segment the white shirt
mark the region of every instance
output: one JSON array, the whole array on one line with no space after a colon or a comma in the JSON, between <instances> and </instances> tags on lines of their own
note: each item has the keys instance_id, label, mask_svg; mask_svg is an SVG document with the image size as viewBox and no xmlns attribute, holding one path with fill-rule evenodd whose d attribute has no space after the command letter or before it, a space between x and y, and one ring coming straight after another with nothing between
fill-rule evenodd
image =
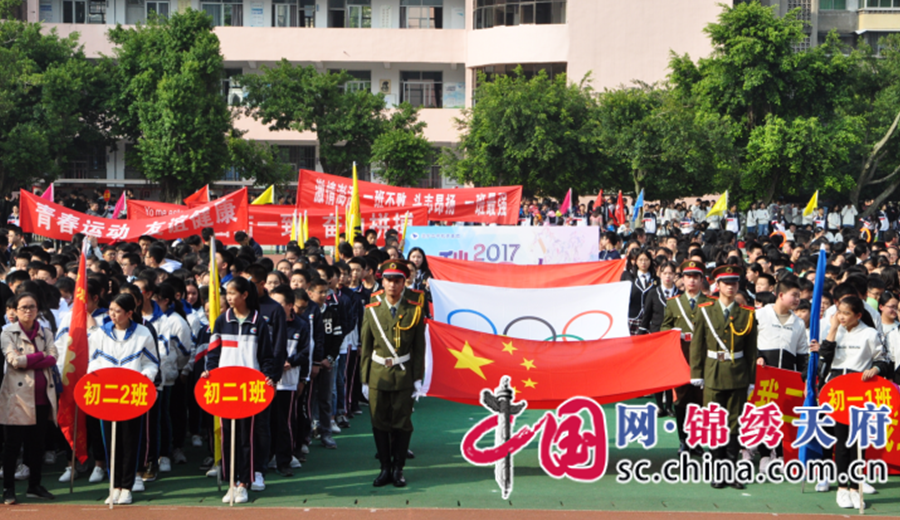
<instances>
[{"instance_id":1,"label":"white shirt","mask_svg":"<svg viewBox=\"0 0 900 520\"><path fill-rule=\"evenodd\" d=\"M842 221L842 225L847 226L855 226L855 218L858 212L851 204L842 208L841 213Z\"/></svg>"},{"instance_id":2,"label":"white shirt","mask_svg":"<svg viewBox=\"0 0 900 520\"><path fill-rule=\"evenodd\" d=\"M886 347L890 356L894 363L895 370L900 369L900 328L895 328L889 332L886 337Z\"/></svg>"},{"instance_id":3,"label":"white shirt","mask_svg":"<svg viewBox=\"0 0 900 520\"><path fill-rule=\"evenodd\" d=\"M808 354L808 341L806 335L805 323L792 312L783 326L774 308L774 304L770 304L757 311L756 316L758 327L757 347L759 351L780 350L788 352L795 356Z\"/></svg>"},{"instance_id":4,"label":"white shirt","mask_svg":"<svg viewBox=\"0 0 900 520\"><path fill-rule=\"evenodd\" d=\"M860 321L852 331L847 331L844 327L840 326L835 339L836 345L834 357L832 364L832 370L861 372L871 368L874 361L885 361L885 352L880 333Z\"/></svg>"},{"instance_id":5,"label":"white shirt","mask_svg":"<svg viewBox=\"0 0 900 520\"><path fill-rule=\"evenodd\" d=\"M838 305L833 305L826 310L820 323L820 337L823 338L827 337L830 327L830 319L837 311ZM878 332L882 333L881 317L879 313L874 309L864 300L863 302L865 308L869 313L877 327Z\"/></svg>"}]
</instances>

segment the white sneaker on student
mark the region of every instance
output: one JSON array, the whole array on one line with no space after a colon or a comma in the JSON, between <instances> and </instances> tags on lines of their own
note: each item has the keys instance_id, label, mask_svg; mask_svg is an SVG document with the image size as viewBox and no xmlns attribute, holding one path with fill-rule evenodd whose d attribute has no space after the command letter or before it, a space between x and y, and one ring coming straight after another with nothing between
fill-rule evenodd
<instances>
[{"instance_id":1,"label":"white sneaker on student","mask_svg":"<svg viewBox=\"0 0 900 520\"><path fill-rule=\"evenodd\" d=\"M203 445L203 441L201 436L199 435L193 435L191 441L192 439L192 446L196 448L202 447Z\"/></svg>"},{"instance_id":2,"label":"white sneaker on student","mask_svg":"<svg viewBox=\"0 0 900 520\"><path fill-rule=\"evenodd\" d=\"M274 456L272 456L267 466L270 469L275 469L277 468L277 464L276 457Z\"/></svg>"},{"instance_id":3,"label":"white sneaker on student","mask_svg":"<svg viewBox=\"0 0 900 520\"><path fill-rule=\"evenodd\" d=\"M850 490L849 493L851 504L853 508L858 510L860 507L860 498L859 494L857 490Z\"/></svg>"},{"instance_id":4,"label":"white sneaker on student","mask_svg":"<svg viewBox=\"0 0 900 520\"><path fill-rule=\"evenodd\" d=\"M64 472L59 478L58 481L62 483L68 482L71 480L72 474L72 469L71 467L67 467ZM76 478L78 477L77 473L75 474Z\"/></svg>"},{"instance_id":5,"label":"white sneaker on student","mask_svg":"<svg viewBox=\"0 0 900 520\"><path fill-rule=\"evenodd\" d=\"M249 497L248 493L247 488L239 485L236 489L234 503L245 503L249 501Z\"/></svg>"},{"instance_id":6,"label":"white sneaker on student","mask_svg":"<svg viewBox=\"0 0 900 520\"><path fill-rule=\"evenodd\" d=\"M265 486L263 474L260 472L255 472L254 476L254 480L251 486L251 490L256 491L261 491L265 490ZM246 489L245 492L246 494Z\"/></svg>"},{"instance_id":7,"label":"white sneaker on student","mask_svg":"<svg viewBox=\"0 0 900 520\"><path fill-rule=\"evenodd\" d=\"M172 459L175 464L184 464L188 461L182 449L174 449L172 455Z\"/></svg>"},{"instance_id":8,"label":"white sneaker on student","mask_svg":"<svg viewBox=\"0 0 900 520\"><path fill-rule=\"evenodd\" d=\"M118 496L118 497L115 503L117 505L127 505L132 503L133 499L131 490L126 489L122 489Z\"/></svg>"},{"instance_id":9,"label":"white sneaker on student","mask_svg":"<svg viewBox=\"0 0 900 520\"><path fill-rule=\"evenodd\" d=\"M229 504L231 501L232 496L234 493L235 488L229 487L228 491L222 499L222 503Z\"/></svg>"},{"instance_id":10,"label":"white sneaker on student","mask_svg":"<svg viewBox=\"0 0 900 520\"><path fill-rule=\"evenodd\" d=\"M134 492L141 492L145 491L145 486L143 480L140 475L136 475L136 477L133 485L131 491Z\"/></svg>"},{"instance_id":11,"label":"white sneaker on student","mask_svg":"<svg viewBox=\"0 0 900 520\"><path fill-rule=\"evenodd\" d=\"M877 494L877 490L867 482L863 482L863 493L868 495L869 494Z\"/></svg>"},{"instance_id":12,"label":"white sneaker on student","mask_svg":"<svg viewBox=\"0 0 900 520\"><path fill-rule=\"evenodd\" d=\"M290 467L293 468L301 468L302 466L297 457L293 456L290 463Z\"/></svg>"},{"instance_id":13,"label":"white sneaker on student","mask_svg":"<svg viewBox=\"0 0 900 520\"><path fill-rule=\"evenodd\" d=\"M101 482L106 479L106 473L104 469L100 467L96 466L93 469L91 474L89 478L89 483L97 483Z\"/></svg>"},{"instance_id":14,"label":"white sneaker on student","mask_svg":"<svg viewBox=\"0 0 900 520\"><path fill-rule=\"evenodd\" d=\"M826 479L817 483L815 487L815 491L817 492L824 493L829 491L830 489L829 483L827 479Z\"/></svg>"},{"instance_id":15,"label":"white sneaker on student","mask_svg":"<svg viewBox=\"0 0 900 520\"><path fill-rule=\"evenodd\" d=\"M167 457L159 457L159 472L171 472L171 460Z\"/></svg>"},{"instance_id":16,"label":"white sneaker on student","mask_svg":"<svg viewBox=\"0 0 900 520\"><path fill-rule=\"evenodd\" d=\"M206 477L210 477L215 478L217 477L219 472L219 466L215 466L206 472Z\"/></svg>"},{"instance_id":17,"label":"white sneaker on student","mask_svg":"<svg viewBox=\"0 0 900 520\"><path fill-rule=\"evenodd\" d=\"M15 474L15 480L20 481L27 480L30 476L30 470L28 466L24 464L20 464L16 469Z\"/></svg>"},{"instance_id":18,"label":"white sneaker on student","mask_svg":"<svg viewBox=\"0 0 900 520\"><path fill-rule=\"evenodd\" d=\"M117 503L120 493L121 489L114 489L110 497L109 495L105 501L105 504L113 504Z\"/></svg>"},{"instance_id":19,"label":"white sneaker on student","mask_svg":"<svg viewBox=\"0 0 900 520\"><path fill-rule=\"evenodd\" d=\"M334 419L332 419L330 423L330 429L331 433L336 434L342 433L341 432L341 428L339 427Z\"/></svg>"},{"instance_id":20,"label":"white sneaker on student","mask_svg":"<svg viewBox=\"0 0 900 520\"><path fill-rule=\"evenodd\" d=\"M309 448L307 444L303 444L302 446L301 444L301 453L305 454L309 454Z\"/></svg>"}]
</instances>

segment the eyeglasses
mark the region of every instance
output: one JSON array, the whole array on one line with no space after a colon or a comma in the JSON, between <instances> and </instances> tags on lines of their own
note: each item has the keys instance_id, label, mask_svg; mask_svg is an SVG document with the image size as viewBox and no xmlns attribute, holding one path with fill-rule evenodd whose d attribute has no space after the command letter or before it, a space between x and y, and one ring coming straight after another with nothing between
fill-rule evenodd
<instances>
[{"instance_id":1,"label":"eyeglasses","mask_svg":"<svg viewBox=\"0 0 900 520\"><path fill-rule=\"evenodd\" d=\"M35 305L29 305L31 306L18 307L17 309L18 311L29 312L33 312L37 310L37 306Z\"/></svg>"}]
</instances>

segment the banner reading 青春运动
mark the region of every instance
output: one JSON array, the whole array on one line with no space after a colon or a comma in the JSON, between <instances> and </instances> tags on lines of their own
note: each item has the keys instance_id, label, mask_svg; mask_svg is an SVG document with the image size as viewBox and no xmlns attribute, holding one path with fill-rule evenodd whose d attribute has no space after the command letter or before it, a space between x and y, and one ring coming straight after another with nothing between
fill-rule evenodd
<instances>
[{"instance_id":1,"label":"banner reading \u9752\u6625\u8fd0\u52a8","mask_svg":"<svg viewBox=\"0 0 900 520\"><path fill-rule=\"evenodd\" d=\"M432 279L429 284L433 301L435 321L490 334L540 341L585 341L624 337L629 335L627 319L627 304L631 288L631 282L619 282L592 286L532 289L494 287L450 282Z\"/></svg>"},{"instance_id":2,"label":"banner reading \u9752\u6625\u8fd0\u52a8","mask_svg":"<svg viewBox=\"0 0 900 520\"><path fill-rule=\"evenodd\" d=\"M414 247L422 248L426 255L468 261L526 265L561 264L597 261L599 252L599 236L597 227L570 227L464 226L448 227L409 227L405 244L405 255Z\"/></svg>"},{"instance_id":3,"label":"banner reading \u9752\u6625\u8fd0\u52a8","mask_svg":"<svg viewBox=\"0 0 900 520\"><path fill-rule=\"evenodd\" d=\"M476 222L490 224L513 225L517 223L522 193L522 186L502 186L479 188L436 189L416 188L405 188L363 181L358 181L361 209L388 210L404 206L427 207L430 221ZM300 170L298 185L298 208L303 209L344 207L350 204L353 182L351 178L307 170Z\"/></svg>"}]
</instances>

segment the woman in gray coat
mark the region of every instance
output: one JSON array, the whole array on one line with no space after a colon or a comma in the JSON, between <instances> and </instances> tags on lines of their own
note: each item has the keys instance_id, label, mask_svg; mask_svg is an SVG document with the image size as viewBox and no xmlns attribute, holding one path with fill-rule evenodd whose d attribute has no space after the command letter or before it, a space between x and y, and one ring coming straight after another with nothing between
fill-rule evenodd
<instances>
[{"instance_id":1,"label":"woman in gray coat","mask_svg":"<svg viewBox=\"0 0 900 520\"><path fill-rule=\"evenodd\" d=\"M51 369L56 363L57 352L52 332L38 323L38 299L30 293L22 293L15 297L17 322L0 334L0 347L3 353L6 374L0 386L0 425L3 425L5 440L3 452L4 486L4 504L16 504L15 477L16 462L20 449L24 443L24 462L30 469L27 497L49 499L55 498L41 484L41 470L45 435L51 422L56 423L57 409L57 396Z\"/></svg>"}]
</instances>

